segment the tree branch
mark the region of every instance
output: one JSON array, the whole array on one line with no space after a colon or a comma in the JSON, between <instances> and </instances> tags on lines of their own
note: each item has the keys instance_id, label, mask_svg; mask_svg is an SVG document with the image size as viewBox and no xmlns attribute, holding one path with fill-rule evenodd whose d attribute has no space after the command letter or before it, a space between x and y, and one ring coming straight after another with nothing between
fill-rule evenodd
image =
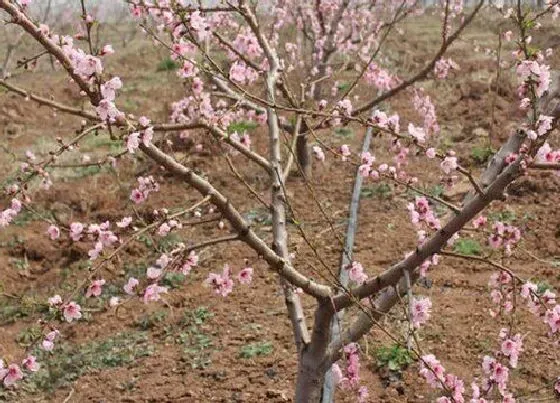
<instances>
[{"instance_id":1,"label":"tree branch","mask_svg":"<svg viewBox=\"0 0 560 403\"><path fill-rule=\"evenodd\" d=\"M320 299L328 298L331 294L330 287L316 283L299 272L285 259L277 255L262 239L258 237L241 215L231 204L228 199L208 182L188 168L181 164L152 144L148 146L141 144L140 148L146 155L194 188L204 196L209 196L210 200L230 223L238 234L240 239L261 256L273 270L295 287L299 287L311 296Z\"/></svg>"}]
</instances>

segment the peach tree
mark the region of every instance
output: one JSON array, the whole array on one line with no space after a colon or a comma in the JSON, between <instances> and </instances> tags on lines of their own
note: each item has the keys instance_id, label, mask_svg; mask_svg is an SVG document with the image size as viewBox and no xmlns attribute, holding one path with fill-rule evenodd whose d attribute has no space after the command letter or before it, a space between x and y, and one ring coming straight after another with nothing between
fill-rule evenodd
<instances>
[{"instance_id":1,"label":"peach tree","mask_svg":"<svg viewBox=\"0 0 560 403\"><path fill-rule=\"evenodd\" d=\"M560 336L560 307L554 294L517 275L512 255L522 235L520 228L487 217L483 212L496 200L506 200L508 185L537 169L559 170L560 152L551 146L560 115L558 87L547 61L553 51L534 48L530 37L544 20L558 17L560 2L548 0L541 8L531 9L519 1L510 7L499 2L443 0L428 11L440 18L441 40L439 46L418 71L401 71L385 46L389 37L402 34L400 25L427 11L417 0L385 1L337 0L256 2L245 0L220 1L208 5L184 0L128 0L124 1L140 30L179 66L177 73L184 86L184 96L172 102L168 121L159 122L140 110L129 110L119 102L119 94L128 84L104 64L118 50L96 39L97 18L88 9L88 0L80 0L80 11L68 25L73 32L58 32L31 16L34 0L0 0L3 20L40 45L40 53L29 58L35 65L47 54L68 77L68 86L79 92L82 100L71 106L14 84L5 70L0 86L34 103L81 119L74 136L57 138L58 146L45 156L26 151L17 173L6 173L0 227L8 227L23 210L32 211L36 195L58 185L50 174L63 154L79 153L79 144L93 134L121 141L124 149L93 163L97 165L110 164L116 171L124 161L142 156L201 196L200 202L172 214L165 204L146 222L131 213L161 188L156 175L129 177L129 210L112 222L62 222L45 218L45 237L62 246L61 240L88 244L90 269L78 287L66 295L55 294L44 303L49 307L39 348L54 352L61 336L57 323L79 321L83 312L75 297L82 292L87 299L99 297L110 282L118 283L105 268L109 262L118 262L126 247L144 235L165 236L210 217L229 227L229 234L177 245L173 250L158 257L141 278L128 277L119 287L126 297L111 296L109 304L115 307L137 297L147 304L160 302L169 289L160 283L165 273L201 270L197 250L231 242L243 242L279 279L292 327L298 362L295 402L320 402L325 381L361 401L368 400L368 389L360 384L360 339L404 301L407 333L391 337L409 348L419 362L421 374L438 393L437 402L516 401L509 383L510 370L522 359L523 333L505 319L494 355L483 356L481 379L464 380L445 370L437 357L419 349L417 332L430 317L432 301L413 292L413 287L447 256L473 258L452 252L449 246L468 231L485 241L501 259L477 258L497 270L490 280L490 315L497 317L512 315L523 304L540 319L553 344ZM419 85L426 80L449 80L462 62L445 56L450 47L482 12L492 12L512 27L500 37L514 49L505 66L516 75L521 116L516 127L479 177L459 163L461 158L451 149L439 150L435 140L449 134L439 128L435 106ZM330 215L321 208L321 194L314 191L312 164L319 173L324 159L332 159L343 168L357 171L357 181L390 183L413 192L403 213L409 215L410 225L417 237L417 247L403 257L395 256L396 263L377 274L352 257L352 242L344 244L337 236ZM257 233L227 192L204 175L176 157L168 135L175 133L181 138L195 138L197 152L206 137L214 141L245 190L241 197L252 197L271 214L271 240ZM343 264L337 269L316 252L320 268L299 261L289 243L295 231L312 251L317 251L294 206L288 178L296 170L304 181L330 230L334 243L341 243ZM441 172L441 182L449 188L465 177L472 188L459 205L422 190L423 173L409 163L423 158ZM247 263L239 271L229 267L209 272L204 285L227 301L227 295L252 283L254 269ZM41 364L34 355L23 352L21 357L0 362L0 377L5 388L17 387L18 381L38 370ZM353 151L349 145L332 146L332 130L349 126L364 130L364 148ZM236 169L236 164L247 164L267 177L268 195L261 195ZM390 101L404 95L418 114L417 122L403 122ZM260 126L267 145L258 148L244 128L248 122ZM370 136L386 140L388 154L371 148ZM312 316L302 308L303 294L315 300ZM550 388L560 394L559 373L550 375ZM360 216L352 208L350 224L355 225ZM353 312L342 323L342 311Z\"/></svg>"}]
</instances>

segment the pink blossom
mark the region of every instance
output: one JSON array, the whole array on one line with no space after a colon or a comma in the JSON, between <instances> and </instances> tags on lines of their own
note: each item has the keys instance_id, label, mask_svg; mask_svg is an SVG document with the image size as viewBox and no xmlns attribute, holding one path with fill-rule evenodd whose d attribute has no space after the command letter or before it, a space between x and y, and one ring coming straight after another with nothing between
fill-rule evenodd
<instances>
[{"instance_id":1,"label":"pink blossom","mask_svg":"<svg viewBox=\"0 0 560 403\"><path fill-rule=\"evenodd\" d=\"M513 338L502 341L501 348L502 353L510 359L510 364L512 368L516 368L520 352L522 351L522 339L520 334L516 334Z\"/></svg>"},{"instance_id":2,"label":"pink blossom","mask_svg":"<svg viewBox=\"0 0 560 403\"><path fill-rule=\"evenodd\" d=\"M198 70L192 62L188 60L185 60L181 69L177 73L180 77L184 78L188 78L195 77L195 76L198 72Z\"/></svg>"},{"instance_id":3,"label":"pink blossom","mask_svg":"<svg viewBox=\"0 0 560 403\"><path fill-rule=\"evenodd\" d=\"M473 227L477 229L482 227L485 226L488 221L488 219L484 216L480 215L482 216L479 216L475 219L472 221L473 225Z\"/></svg>"},{"instance_id":4,"label":"pink blossom","mask_svg":"<svg viewBox=\"0 0 560 403\"><path fill-rule=\"evenodd\" d=\"M152 284L146 288L143 299L144 303L153 302L159 301L161 298L160 294L163 293L167 293L168 290L167 287L160 286L157 284Z\"/></svg>"},{"instance_id":5,"label":"pink blossom","mask_svg":"<svg viewBox=\"0 0 560 403\"><path fill-rule=\"evenodd\" d=\"M337 103L338 108L347 116L351 116L352 110L352 104L350 100L349 99L345 99L340 101Z\"/></svg>"},{"instance_id":6,"label":"pink blossom","mask_svg":"<svg viewBox=\"0 0 560 403\"><path fill-rule=\"evenodd\" d=\"M365 152L361 154L361 158L362 164L367 165L371 165L375 162L376 158L369 152Z\"/></svg>"},{"instance_id":7,"label":"pink blossom","mask_svg":"<svg viewBox=\"0 0 560 403\"><path fill-rule=\"evenodd\" d=\"M420 374L425 378L429 385L433 388L441 388L441 384L445 381L444 376L445 370L441 363L437 360L433 354L421 356L421 365Z\"/></svg>"},{"instance_id":8,"label":"pink blossom","mask_svg":"<svg viewBox=\"0 0 560 403\"><path fill-rule=\"evenodd\" d=\"M160 236L165 237L171 230L172 229L170 225L166 222L163 222L158 229L157 234Z\"/></svg>"},{"instance_id":9,"label":"pink blossom","mask_svg":"<svg viewBox=\"0 0 560 403\"><path fill-rule=\"evenodd\" d=\"M96 112L101 120L109 120L111 121L115 119L119 116L120 112L112 101L106 99L102 99L99 104L96 108Z\"/></svg>"},{"instance_id":10,"label":"pink blossom","mask_svg":"<svg viewBox=\"0 0 560 403\"><path fill-rule=\"evenodd\" d=\"M541 298L545 304L551 305L555 305L556 303L556 294L547 289L543 294L541 297Z\"/></svg>"},{"instance_id":11,"label":"pink blossom","mask_svg":"<svg viewBox=\"0 0 560 403\"><path fill-rule=\"evenodd\" d=\"M149 279L155 279L159 278L162 274L163 273L162 269L161 269L151 266L147 268L146 275Z\"/></svg>"},{"instance_id":12,"label":"pink blossom","mask_svg":"<svg viewBox=\"0 0 560 403\"><path fill-rule=\"evenodd\" d=\"M103 279L97 279L99 280L94 280L88 288L86 293L86 297L98 297L101 295L102 291L102 286L107 282Z\"/></svg>"},{"instance_id":13,"label":"pink blossom","mask_svg":"<svg viewBox=\"0 0 560 403\"><path fill-rule=\"evenodd\" d=\"M351 154L350 148L348 145L344 144L340 146L340 152L342 156L342 161L346 161L347 159Z\"/></svg>"},{"instance_id":14,"label":"pink blossom","mask_svg":"<svg viewBox=\"0 0 560 403\"><path fill-rule=\"evenodd\" d=\"M127 282L124 286L123 288L126 294L130 295L134 295L135 293L135 288L138 286L139 282L136 278L132 277L130 277Z\"/></svg>"},{"instance_id":15,"label":"pink blossom","mask_svg":"<svg viewBox=\"0 0 560 403\"><path fill-rule=\"evenodd\" d=\"M315 146L312 147L312 150L316 158L320 161L324 161L325 159L325 155L321 147L315 145Z\"/></svg>"},{"instance_id":16,"label":"pink blossom","mask_svg":"<svg viewBox=\"0 0 560 403\"><path fill-rule=\"evenodd\" d=\"M531 104L531 100L528 98L523 98L520 102L520 109L524 110L528 108Z\"/></svg>"},{"instance_id":17,"label":"pink blossom","mask_svg":"<svg viewBox=\"0 0 560 403\"><path fill-rule=\"evenodd\" d=\"M40 364L36 361L36 357L32 355L28 355L22 362L22 366L29 371L34 372L38 371L40 368Z\"/></svg>"},{"instance_id":18,"label":"pink blossom","mask_svg":"<svg viewBox=\"0 0 560 403\"><path fill-rule=\"evenodd\" d=\"M88 253L90 260L94 260L97 259L102 251L103 247L103 243L99 241L95 243L94 248L89 250Z\"/></svg>"},{"instance_id":19,"label":"pink blossom","mask_svg":"<svg viewBox=\"0 0 560 403\"><path fill-rule=\"evenodd\" d=\"M132 217L125 217L120 221L116 222L117 227L122 228L127 228L130 224L132 221Z\"/></svg>"},{"instance_id":20,"label":"pink blossom","mask_svg":"<svg viewBox=\"0 0 560 403\"><path fill-rule=\"evenodd\" d=\"M154 131L152 127L149 127L145 129L142 134L142 143L145 145L143 146L149 147L153 138L153 133Z\"/></svg>"},{"instance_id":21,"label":"pink blossom","mask_svg":"<svg viewBox=\"0 0 560 403\"><path fill-rule=\"evenodd\" d=\"M194 94L198 96L201 94L204 88L204 85L202 80L198 77L194 77L193 79L191 88Z\"/></svg>"},{"instance_id":22,"label":"pink blossom","mask_svg":"<svg viewBox=\"0 0 560 403\"><path fill-rule=\"evenodd\" d=\"M3 361L0 367L0 379L3 379L3 383L5 387L10 387L15 383L23 378L23 373L20 368L17 364L10 364L7 368L3 368Z\"/></svg>"},{"instance_id":23,"label":"pink blossom","mask_svg":"<svg viewBox=\"0 0 560 403\"><path fill-rule=\"evenodd\" d=\"M108 100L109 101L114 101L116 97L116 90L122 88L122 82L119 77L115 77L101 85L101 93L104 99Z\"/></svg>"},{"instance_id":24,"label":"pink blossom","mask_svg":"<svg viewBox=\"0 0 560 403\"><path fill-rule=\"evenodd\" d=\"M51 240L55 240L59 238L60 236L60 230L57 226L53 225L50 225L47 231L48 234Z\"/></svg>"},{"instance_id":25,"label":"pink blossom","mask_svg":"<svg viewBox=\"0 0 560 403\"><path fill-rule=\"evenodd\" d=\"M409 135L416 139L419 143L425 143L426 133L423 128L418 127L414 126L411 122L408 126L408 131Z\"/></svg>"},{"instance_id":26,"label":"pink blossom","mask_svg":"<svg viewBox=\"0 0 560 403\"><path fill-rule=\"evenodd\" d=\"M142 116L138 118L138 122L142 127L147 128L150 124L151 123L150 119L145 116Z\"/></svg>"},{"instance_id":27,"label":"pink blossom","mask_svg":"<svg viewBox=\"0 0 560 403\"><path fill-rule=\"evenodd\" d=\"M233 280L231 279L229 266L226 264L221 275L213 273L210 273L205 283L213 287L216 293L224 297L231 293L233 289Z\"/></svg>"},{"instance_id":28,"label":"pink blossom","mask_svg":"<svg viewBox=\"0 0 560 403\"><path fill-rule=\"evenodd\" d=\"M209 31L207 31L208 26L204 17L201 15L199 9L190 14L190 22L191 28L197 32L199 40L204 40L209 35Z\"/></svg>"},{"instance_id":29,"label":"pink blossom","mask_svg":"<svg viewBox=\"0 0 560 403\"><path fill-rule=\"evenodd\" d=\"M497 234L493 234L489 236L488 240L489 246L495 249L499 248L502 244L502 238Z\"/></svg>"},{"instance_id":30,"label":"pink blossom","mask_svg":"<svg viewBox=\"0 0 560 403\"><path fill-rule=\"evenodd\" d=\"M134 154L135 150L139 147L140 143L139 137L141 133L135 132L132 133L127 136L127 141L126 146L129 153Z\"/></svg>"},{"instance_id":31,"label":"pink blossom","mask_svg":"<svg viewBox=\"0 0 560 403\"><path fill-rule=\"evenodd\" d=\"M496 361L493 366L491 375L490 379L495 381L497 383L500 390L504 390L508 381L509 377L509 369L500 363Z\"/></svg>"},{"instance_id":32,"label":"pink blossom","mask_svg":"<svg viewBox=\"0 0 560 403\"><path fill-rule=\"evenodd\" d=\"M104 45L100 53L100 55L110 55L115 53L115 52L111 44L108 44Z\"/></svg>"},{"instance_id":33,"label":"pink blossom","mask_svg":"<svg viewBox=\"0 0 560 403\"><path fill-rule=\"evenodd\" d=\"M186 260L183 264L181 268L181 270L184 275L188 275L193 267L197 265L198 263L199 258L196 254L194 250L189 253L189 255Z\"/></svg>"},{"instance_id":34,"label":"pink blossom","mask_svg":"<svg viewBox=\"0 0 560 403\"><path fill-rule=\"evenodd\" d=\"M349 267L348 267L350 280L354 281L359 284L363 283L367 278L367 274L364 273L364 271L363 267L359 262L355 261L353 261Z\"/></svg>"},{"instance_id":35,"label":"pink blossom","mask_svg":"<svg viewBox=\"0 0 560 403\"><path fill-rule=\"evenodd\" d=\"M358 171L359 172L361 176L365 178L369 176L371 171L371 165L365 164L359 166Z\"/></svg>"},{"instance_id":36,"label":"pink blossom","mask_svg":"<svg viewBox=\"0 0 560 403\"><path fill-rule=\"evenodd\" d=\"M432 304L429 298L425 297L414 297L412 301L412 305L411 309L412 313L412 322L414 326L418 328L422 324L426 323L430 316L430 312L431 310Z\"/></svg>"},{"instance_id":37,"label":"pink blossom","mask_svg":"<svg viewBox=\"0 0 560 403\"><path fill-rule=\"evenodd\" d=\"M156 264L161 268L164 268L169 264L170 260L169 256L167 254L163 254L156 260Z\"/></svg>"},{"instance_id":38,"label":"pink blossom","mask_svg":"<svg viewBox=\"0 0 560 403\"><path fill-rule=\"evenodd\" d=\"M453 156L447 156L442 162L440 166L444 173L448 175L457 168L457 158Z\"/></svg>"},{"instance_id":39,"label":"pink blossom","mask_svg":"<svg viewBox=\"0 0 560 403\"><path fill-rule=\"evenodd\" d=\"M258 77L258 73L253 69L249 67L242 61L238 60L233 63L230 68L229 75L231 80L237 82L241 84L250 84L254 82Z\"/></svg>"},{"instance_id":40,"label":"pink blossom","mask_svg":"<svg viewBox=\"0 0 560 403\"><path fill-rule=\"evenodd\" d=\"M366 71L364 75L365 80L370 84L375 85L378 89L383 90L390 90L395 82L394 78L385 70L381 68L375 63L371 62L368 66Z\"/></svg>"},{"instance_id":41,"label":"pink blossom","mask_svg":"<svg viewBox=\"0 0 560 403\"><path fill-rule=\"evenodd\" d=\"M63 302L61 296L57 294L52 297L48 298L48 303L51 307L54 306L60 305Z\"/></svg>"},{"instance_id":42,"label":"pink blossom","mask_svg":"<svg viewBox=\"0 0 560 403\"><path fill-rule=\"evenodd\" d=\"M426 156L431 159L435 158L436 156L436 152L435 148L431 147L426 150Z\"/></svg>"},{"instance_id":43,"label":"pink blossom","mask_svg":"<svg viewBox=\"0 0 560 403\"><path fill-rule=\"evenodd\" d=\"M82 223L78 222L72 222L70 226L70 236L73 241L79 241L82 237L82 233L84 229L84 227Z\"/></svg>"},{"instance_id":44,"label":"pink blossom","mask_svg":"<svg viewBox=\"0 0 560 403\"><path fill-rule=\"evenodd\" d=\"M439 59L436 63L434 67L434 72L436 76L438 79L442 79L446 78L450 70L460 70L459 66L451 59Z\"/></svg>"},{"instance_id":45,"label":"pink blossom","mask_svg":"<svg viewBox=\"0 0 560 403\"><path fill-rule=\"evenodd\" d=\"M524 299L531 297L532 293L536 293L539 286L529 281L522 285L520 294Z\"/></svg>"},{"instance_id":46,"label":"pink blossom","mask_svg":"<svg viewBox=\"0 0 560 403\"><path fill-rule=\"evenodd\" d=\"M74 320L78 320L82 317L81 308L78 304L72 301L62 307L64 319L68 322L72 322Z\"/></svg>"},{"instance_id":47,"label":"pink blossom","mask_svg":"<svg viewBox=\"0 0 560 403\"><path fill-rule=\"evenodd\" d=\"M241 284L246 284L246 285L250 284L252 280L253 270L251 267L244 267L246 268L242 269L238 275L238 279Z\"/></svg>"},{"instance_id":48,"label":"pink blossom","mask_svg":"<svg viewBox=\"0 0 560 403\"><path fill-rule=\"evenodd\" d=\"M133 189L130 196L130 200L132 200L135 204L139 204L145 201L146 199L145 194L139 190L137 189Z\"/></svg>"},{"instance_id":49,"label":"pink blossom","mask_svg":"<svg viewBox=\"0 0 560 403\"><path fill-rule=\"evenodd\" d=\"M446 374L445 377L444 383L447 389L451 391L453 400L450 400L450 402L464 402L464 398L463 395L465 391L464 382L456 376L452 374Z\"/></svg>"},{"instance_id":50,"label":"pink blossom","mask_svg":"<svg viewBox=\"0 0 560 403\"><path fill-rule=\"evenodd\" d=\"M560 305L557 305L551 309L548 309L545 314L544 319L545 323L549 325L551 333L554 334L559 331L560 331Z\"/></svg>"},{"instance_id":51,"label":"pink blossom","mask_svg":"<svg viewBox=\"0 0 560 403\"><path fill-rule=\"evenodd\" d=\"M120 302L120 298L116 296L112 296L109 301L109 306L113 307L117 306Z\"/></svg>"},{"instance_id":52,"label":"pink blossom","mask_svg":"<svg viewBox=\"0 0 560 403\"><path fill-rule=\"evenodd\" d=\"M388 126L388 118L386 113L382 111L376 110L375 110L371 118L372 121L380 127L383 128L387 128Z\"/></svg>"},{"instance_id":53,"label":"pink blossom","mask_svg":"<svg viewBox=\"0 0 560 403\"><path fill-rule=\"evenodd\" d=\"M12 209L15 213L19 213L20 212L22 208L22 204L19 200L14 198L11 202L11 211Z\"/></svg>"},{"instance_id":54,"label":"pink blossom","mask_svg":"<svg viewBox=\"0 0 560 403\"><path fill-rule=\"evenodd\" d=\"M537 122L537 132L538 136L542 136L552 129L553 117L544 115L540 115Z\"/></svg>"},{"instance_id":55,"label":"pink blossom","mask_svg":"<svg viewBox=\"0 0 560 403\"><path fill-rule=\"evenodd\" d=\"M42 346L45 351L52 351L54 347L54 341L56 338L60 333L58 330L53 330L47 334L42 342Z\"/></svg>"},{"instance_id":56,"label":"pink blossom","mask_svg":"<svg viewBox=\"0 0 560 403\"><path fill-rule=\"evenodd\" d=\"M364 403L368 401L369 393L368 388L365 386L363 386L359 388L358 393L358 403Z\"/></svg>"}]
</instances>

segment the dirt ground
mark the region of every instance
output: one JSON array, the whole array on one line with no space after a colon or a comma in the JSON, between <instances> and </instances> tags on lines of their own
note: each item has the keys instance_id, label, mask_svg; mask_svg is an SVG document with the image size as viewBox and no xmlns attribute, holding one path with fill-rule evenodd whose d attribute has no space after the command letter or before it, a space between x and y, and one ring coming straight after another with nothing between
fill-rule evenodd
<instances>
[{"instance_id":1,"label":"dirt ground","mask_svg":"<svg viewBox=\"0 0 560 403\"><path fill-rule=\"evenodd\" d=\"M239 243L207 249L201 252L201 265L186 278L168 278L172 290L162 304L127 303L117 310L107 307L107 295L123 295L122 285L133 273L140 273L158 257L153 242L161 253L178 241L194 242L230 231L212 222L185 229L163 241L146 238L127 247L119 260L102 272L108 282L101 300L82 302L88 309L81 323L59 326L63 336L59 352L43 359L44 369L12 391L0 390L0 400L27 402L161 402L223 402L292 401L296 368L295 348L278 280L251 250ZM54 185L49 191L38 193L33 204L36 213L23 214L16 225L0 231L0 356L8 360L20 357L37 337L41 306L49 295L70 292L87 274L87 243L50 242L45 232L48 225L38 217L53 213L61 222L114 220L132 212L129 197L132 174L154 174L163 187L137 210L138 217L149 219L154 208L184 208L201 199L197 194L143 159L124 159L118 173L106 168L62 168L52 172ZM456 149L463 164L478 173L484 166L476 159L488 146L489 135L495 149L519 120L514 84L507 69L496 87L494 58L485 54L484 47L495 47L496 34L481 22L468 30L464 39L452 48L449 55L462 66L449 81L422 83L436 105L442 133L437 146ZM422 351L434 353L447 369L465 379L466 385L481 375L480 358L498 348L497 336L503 321L489 317L488 279L495 270L481 263L446 258L430 274L431 288L416 286L415 293L432 297L432 318L419 334ZM522 277L532 279L560 291L560 178L551 173L536 173L518 180L509 191L509 203L494 202L489 213L508 219L523 230L523 241L508 264ZM416 234L407 217L406 204L411 195L396 186L367 184L363 192L358 233L354 255L373 277L414 248ZM152 50L140 38L110 59L108 70L118 72L125 85L120 100L126 110L166 121L172 101L179 99L183 91L173 71L157 71L165 53L160 49ZM11 94L0 91L0 121L2 144L16 154L2 153L0 172L12 172L27 148L42 156L54 146L56 137L70 138L81 120L55 113ZM515 316L515 325L526 337L519 368L512 372L512 386L521 401L554 401L550 381L559 375L560 350L547 339L545 326L520 306ZM389 371L379 360L379 353L395 347L385 332L374 328L362 343L362 384L369 388L370 402L429 402L437 397L419 376L416 362ZM272 239L267 213L234 177L215 142L192 133L205 146L203 153L194 152L191 142L169 136L178 157L213 180L225 192L266 240ZM354 177L354 170L327 156L326 163L315 163L312 182L316 199L331 219L338 236L344 237L347 210ZM315 248L332 271L337 269L341 248L303 181L296 173L290 177L288 195L296 218L310 235ZM389 44L405 78L431 56L424 51L436 49L437 33L423 20L404 27L405 35ZM80 104L74 92L63 89L66 78L45 64L35 73L21 73L13 82L66 103ZM250 287L238 286L225 300L201 285L209 272L220 272L225 262L239 270L247 259L256 272ZM296 253L295 265L311 276L319 261L292 224L290 246ZM413 157L408 171L419 176L428 189L436 189L441 177L437 164ZM347 143L354 151L360 147L364 131L355 127L349 132L321 135L332 147ZM234 156L239 171L258 192L267 195L266 175ZM80 150L93 158L120 146L102 134L83 143ZM385 106L401 114L401 122L419 121L407 93ZM375 139L371 149L380 161L389 158L386 139ZM250 133L256 150L266 152L267 140L259 127ZM560 29L548 27L533 39L544 47ZM393 334L403 334L401 321L387 321L386 328ZM552 66L560 69L560 47L556 47ZM73 152L63 162L79 162L80 155ZM458 203L461 191L443 196ZM314 301L304 298L305 309L311 314ZM339 401L353 401L355 397L339 394ZM489 252L485 244L480 242L481 254ZM479 53L470 50L480 45Z\"/></svg>"}]
</instances>

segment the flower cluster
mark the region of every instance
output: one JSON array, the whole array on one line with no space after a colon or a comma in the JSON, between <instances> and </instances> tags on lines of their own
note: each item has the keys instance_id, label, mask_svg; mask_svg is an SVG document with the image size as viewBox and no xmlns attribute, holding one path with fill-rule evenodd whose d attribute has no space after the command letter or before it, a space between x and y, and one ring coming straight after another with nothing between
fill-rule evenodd
<instances>
[{"instance_id":1,"label":"flower cluster","mask_svg":"<svg viewBox=\"0 0 560 403\"><path fill-rule=\"evenodd\" d=\"M548 163L560 163L560 149L556 150L552 149L548 142L545 142L539 149L536 155L535 159L537 162Z\"/></svg>"},{"instance_id":2,"label":"flower cluster","mask_svg":"<svg viewBox=\"0 0 560 403\"><path fill-rule=\"evenodd\" d=\"M411 222L418 228L420 228L423 221L429 229L435 230L439 230L441 227L441 223L435 214L431 207L427 198L423 196L416 196L414 203L408 203L407 208L409 212Z\"/></svg>"},{"instance_id":3,"label":"flower cluster","mask_svg":"<svg viewBox=\"0 0 560 403\"><path fill-rule=\"evenodd\" d=\"M360 284L367 280L368 277L364 270L363 266L358 262L354 261L346 267L346 270L348 270L348 275L350 279L351 280L359 284Z\"/></svg>"},{"instance_id":4,"label":"flower cluster","mask_svg":"<svg viewBox=\"0 0 560 403\"><path fill-rule=\"evenodd\" d=\"M436 358L432 353L421 357L421 364L420 375L424 377L427 382L432 388L441 389L446 389L450 394L452 400L447 397L442 397L437 400L438 403L458 402L459 403L464 402L463 394L465 393L464 382L451 373L445 373L446 371L442 364Z\"/></svg>"},{"instance_id":5,"label":"flower cluster","mask_svg":"<svg viewBox=\"0 0 560 403\"><path fill-rule=\"evenodd\" d=\"M199 256L197 255L195 251L191 251L181 266L181 271L183 275L188 275L192 269L193 267L197 266L199 260Z\"/></svg>"},{"instance_id":6,"label":"flower cluster","mask_svg":"<svg viewBox=\"0 0 560 403\"><path fill-rule=\"evenodd\" d=\"M14 198L11 202L11 206L8 208L0 212L0 228L7 227L14 219L21 210L22 208L22 204L19 200Z\"/></svg>"},{"instance_id":7,"label":"flower cluster","mask_svg":"<svg viewBox=\"0 0 560 403\"><path fill-rule=\"evenodd\" d=\"M362 153L361 158L361 164L358 169L361 176L364 177L370 177L373 179L379 179L379 172L373 168L373 164L376 159L369 151Z\"/></svg>"},{"instance_id":8,"label":"flower cluster","mask_svg":"<svg viewBox=\"0 0 560 403\"><path fill-rule=\"evenodd\" d=\"M542 97L549 87L551 82L550 70L549 66L545 65L533 60L523 60L518 64L516 73L521 86L518 89L518 94L520 98L524 98L528 93L530 84L535 84L535 93L538 98Z\"/></svg>"},{"instance_id":9,"label":"flower cluster","mask_svg":"<svg viewBox=\"0 0 560 403\"><path fill-rule=\"evenodd\" d=\"M20 380L24 378L24 374L19 365L12 363L5 367L4 361L0 358L0 379L5 387L10 387ZM22 362L22 367L26 370L30 372L37 372L40 368L40 364L36 361L36 357L32 355L28 355Z\"/></svg>"},{"instance_id":10,"label":"flower cluster","mask_svg":"<svg viewBox=\"0 0 560 403\"><path fill-rule=\"evenodd\" d=\"M162 223L158 229L157 234L160 236L164 237L168 235L171 230L176 229L181 229L182 227L182 223L174 219L172 219Z\"/></svg>"},{"instance_id":11,"label":"flower cluster","mask_svg":"<svg viewBox=\"0 0 560 403\"><path fill-rule=\"evenodd\" d=\"M209 286L213 288L216 293L217 294L225 297L230 294L233 290L234 283L231 274L231 270L229 265L225 264L223 270L221 274L210 273L205 283ZM238 281L242 284L249 285L252 281L253 269L247 266L238 273L237 277Z\"/></svg>"},{"instance_id":12,"label":"flower cluster","mask_svg":"<svg viewBox=\"0 0 560 403\"><path fill-rule=\"evenodd\" d=\"M103 279L96 279L98 280L93 280L91 284L89 285L86 293L86 297L98 297L101 295L103 286L107 282Z\"/></svg>"},{"instance_id":13,"label":"flower cluster","mask_svg":"<svg viewBox=\"0 0 560 403\"><path fill-rule=\"evenodd\" d=\"M153 177L154 176L150 176L144 177L141 176L137 178L138 187L134 189L131 193L130 198L135 204L139 204L145 201L150 193L159 191L159 185Z\"/></svg>"},{"instance_id":14,"label":"flower cluster","mask_svg":"<svg viewBox=\"0 0 560 403\"><path fill-rule=\"evenodd\" d=\"M503 340L501 344L501 352L504 356L508 357L511 368L516 368L518 363L519 355L522 350L522 346L523 342L520 334L517 334L511 337L507 338L507 329L503 328L500 334Z\"/></svg>"},{"instance_id":15,"label":"flower cluster","mask_svg":"<svg viewBox=\"0 0 560 403\"><path fill-rule=\"evenodd\" d=\"M396 84L396 79L390 75L388 71L383 69L379 67L376 63L372 62L368 66L364 74L364 77L367 83L374 85L381 90L389 90Z\"/></svg>"},{"instance_id":16,"label":"flower cluster","mask_svg":"<svg viewBox=\"0 0 560 403\"><path fill-rule=\"evenodd\" d=\"M422 96L423 90L414 90L413 106L420 116L424 118L423 128L426 135L430 135L441 131L437 122L437 118L435 108L433 104L429 95Z\"/></svg>"},{"instance_id":17,"label":"flower cluster","mask_svg":"<svg viewBox=\"0 0 560 403\"><path fill-rule=\"evenodd\" d=\"M549 326L549 331L551 335L560 334L560 304L557 305L556 294L547 289L540 293L537 284L528 281L521 286L520 296L524 299L530 312L539 317L542 317L543 321Z\"/></svg>"},{"instance_id":18,"label":"flower cluster","mask_svg":"<svg viewBox=\"0 0 560 403\"><path fill-rule=\"evenodd\" d=\"M514 293L512 276L507 272L502 270L501 272L495 273L491 276L489 281L490 295L492 302L499 307L499 311L508 314L512 312L513 308L513 291ZM493 309L489 309L490 316L497 316L498 312Z\"/></svg>"},{"instance_id":19,"label":"flower cluster","mask_svg":"<svg viewBox=\"0 0 560 403\"><path fill-rule=\"evenodd\" d=\"M251 84L258 79L259 76L257 71L250 67L243 61L238 60L232 63L229 72L229 76L231 80L240 84Z\"/></svg>"},{"instance_id":20,"label":"flower cluster","mask_svg":"<svg viewBox=\"0 0 560 403\"><path fill-rule=\"evenodd\" d=\"M150 124L150 121L147 117L143 116L138 119L138 122L142 128L142 130L131 133L127 136L126 146L129 153L134 154L135 150L139 147L141 142L147 147L149 146L153 138L153 128Z\"/></svg>"},{"instance_id":21,"label":"flower cluster","mask_svg":"<svg viewBox=\"0 0 560 403\"><path fill-rule=\"evenodd\" d=\"M521 238L521 234L520 229L516 227L511 225L507 225L500 221L496 221L492 227L492 234L488 238L488 242L491 247L495 249L502 247L504 247L505 251L507 255L511 255L511 250L512 246L516 244Z\"/></svg>"},{"instance_id":22,"label":"flower cluster","mask_svg":"<svg viewBox=\"0 0 560 403\"><path fill-rule=\"evenodd\" d=\"M334 363L331 368L331 371L333 375L333 379L335 384L343 389L353 389L357 390L359 402L365 402L368 396L367 388L363 386L359 387L360 381L360 365L358 345L355 343L350 343L344 347L344 362L347 363L345 376L338 363Z\"/></svg>"},{"instance_id":23,"label":"flower cluster","mask_svg":"<svg viewBox=\"0 0 560 403\"><path fill-rule=\"evenodd\" d=\"M448 75L451 70L460 70L460 66L451 59L443 59L443 58L438 60L435 64L434 68L434 72L435 76L439 79L445 79Z\"/></svg>"},{"instance_id":24,"label":"flower cluster","mask_svg":"<svg viewBox=\"0 0 560 403\"><path fill-rule=\"evenodd\" d=\"M370 119L371 122L384 129L390 130L395 133L398 133L400 130L400 126L399 121L400 119L398 114L396 114L389 116L384 112L379 110L375 110L372 115Z\"/></svg>"},{"instance_id":25,"label":"flower cluster","mask_svg":"<svg viewBox=\"0 0 560 403\"><path fill-rule=\"evenodd\" d=\"M504 398L511 395L507 392L507 384L509 380L509 368L505 365L501 363L491 356L485 355L482 362L482 367L485 377L482 382L482 390L486 391L486 394L489 394L494 386L497 386L500 393Z\"/></svg>"},{"instance_id":26,"label":"flower cluster","mask_svg":"<svg viewBox=\"0 0 560 403\"><path fill-rule=\"evenodd\" d=\"M414 297L411 302L411 307L412 323L414 327L419 328L423 324L427 322L430 316L431 309L432 303L430 299L426 297Z\"/></svg>"}]
</instances>

